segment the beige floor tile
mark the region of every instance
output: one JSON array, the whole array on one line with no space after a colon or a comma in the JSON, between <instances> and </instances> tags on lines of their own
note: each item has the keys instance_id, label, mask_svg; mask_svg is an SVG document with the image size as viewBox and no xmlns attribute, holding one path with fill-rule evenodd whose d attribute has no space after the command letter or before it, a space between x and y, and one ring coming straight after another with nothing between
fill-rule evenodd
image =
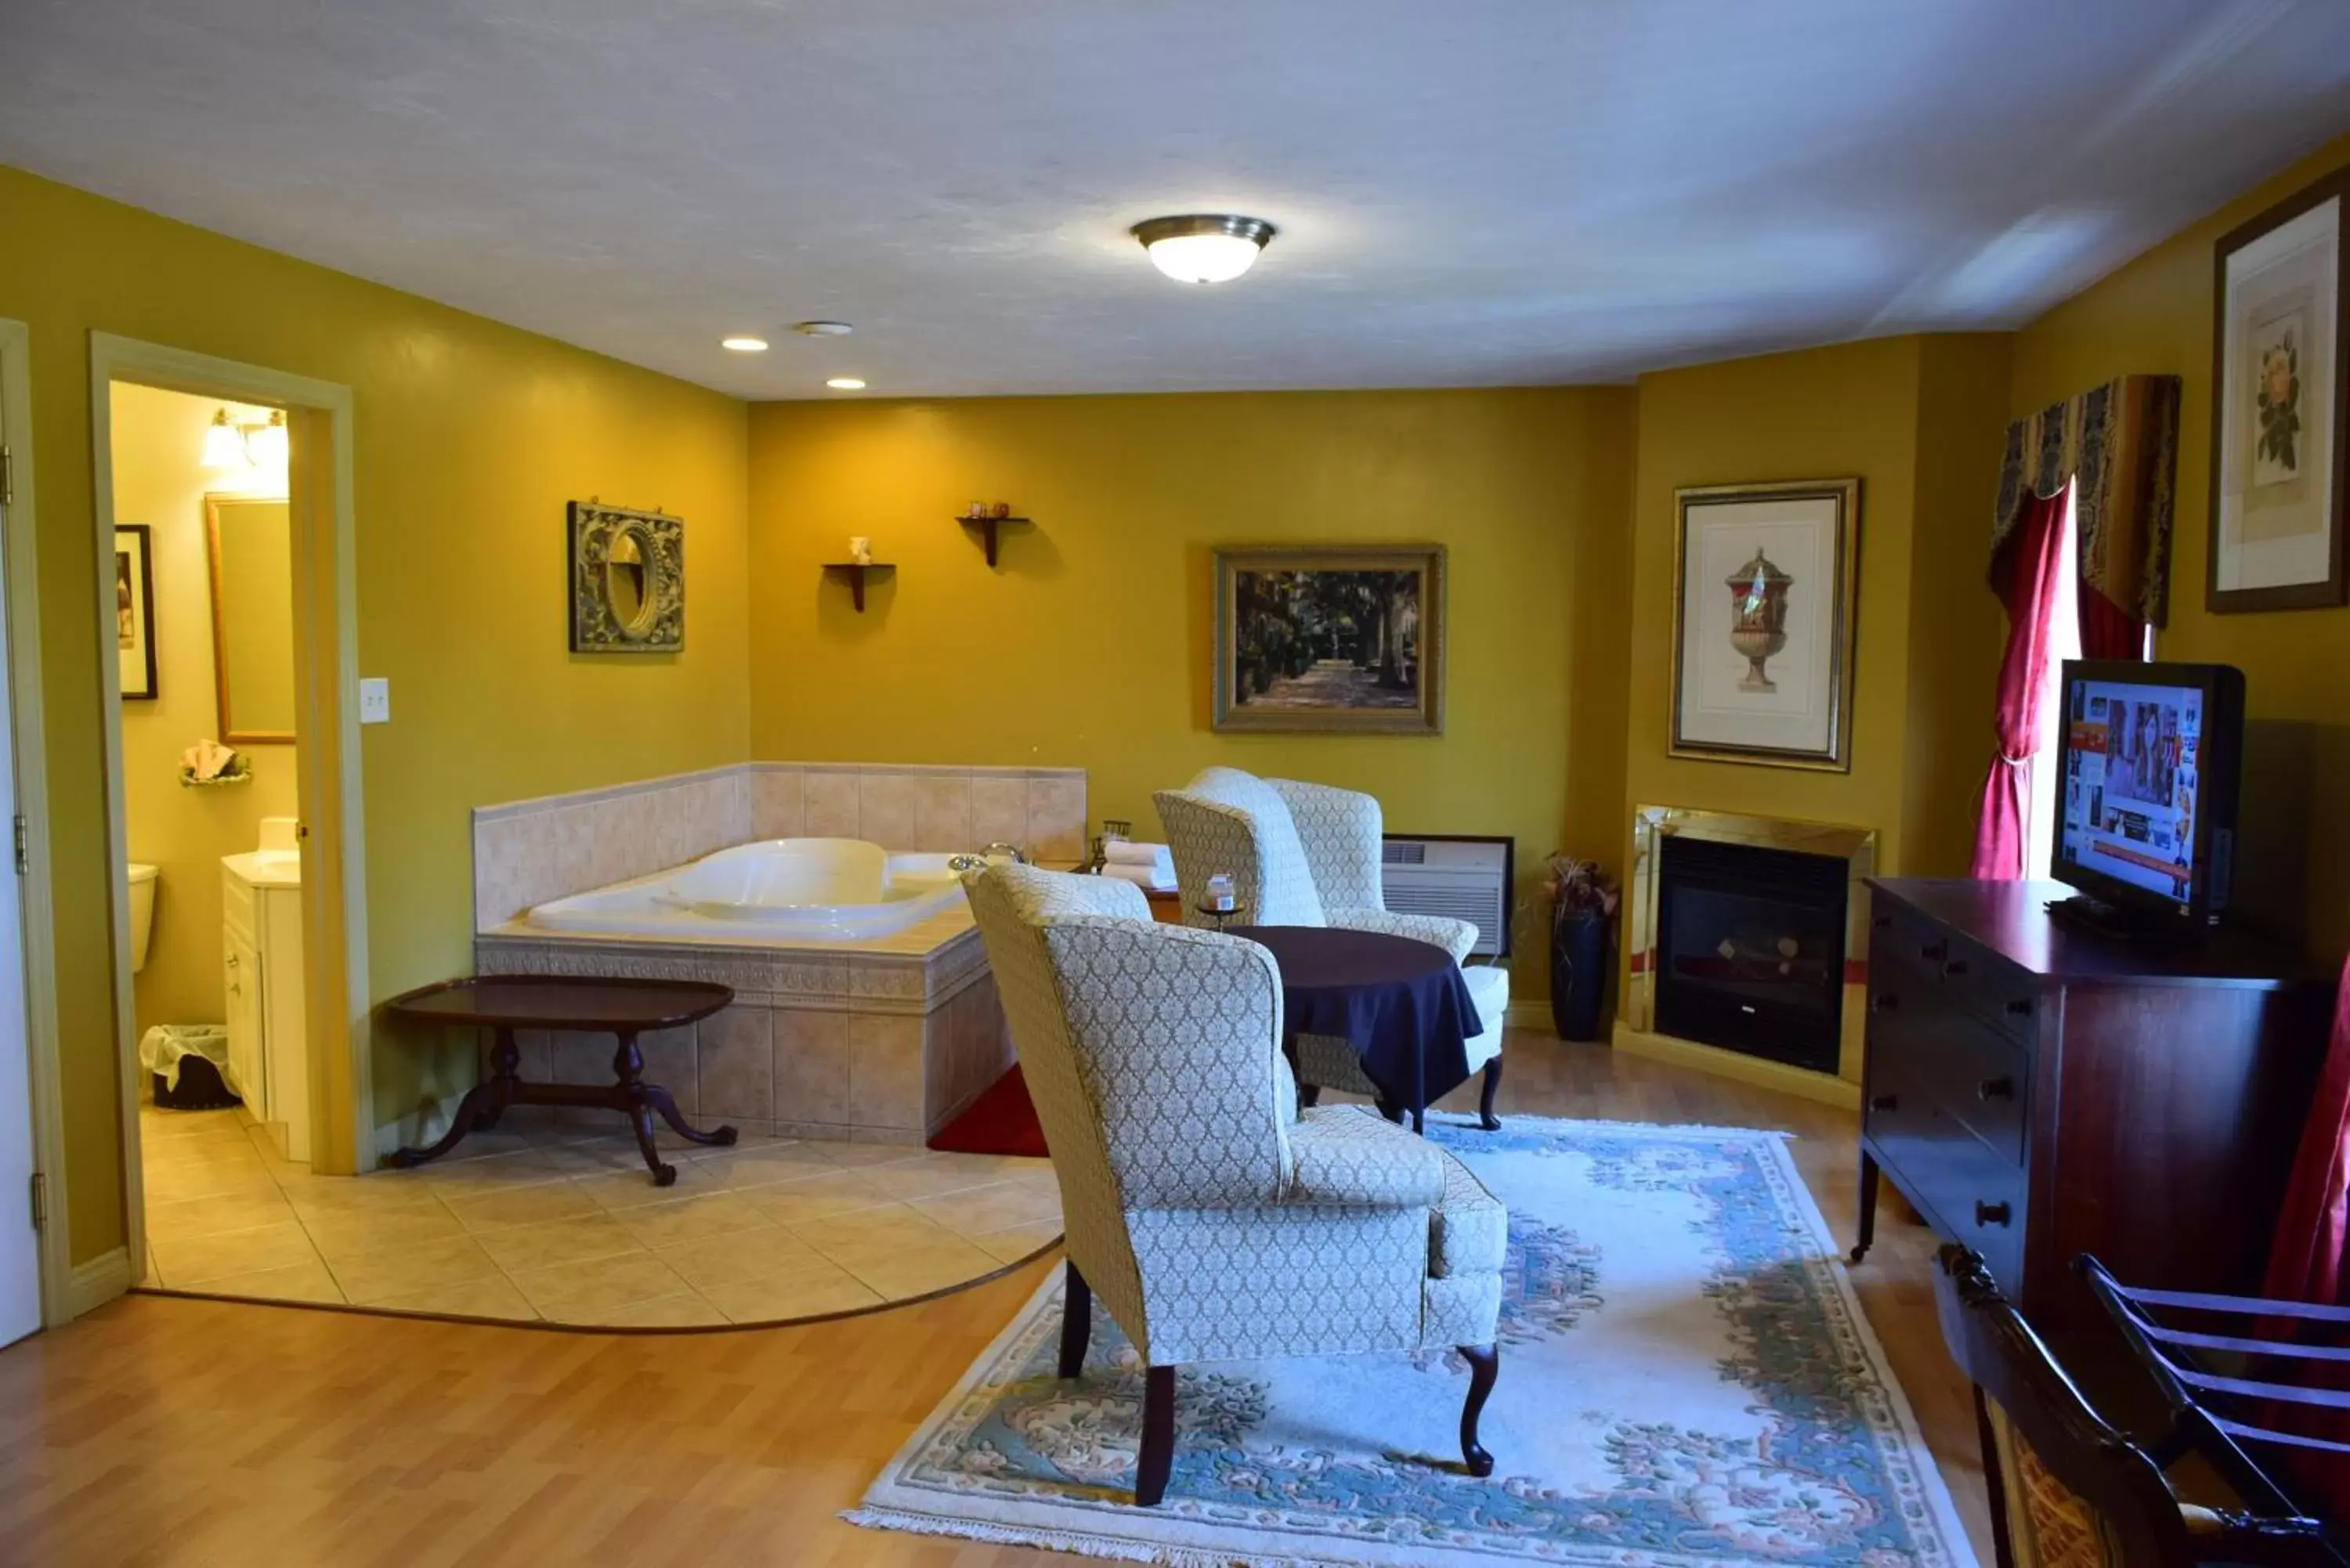
<instances>
[{"instance_id":1,"label":"beige floor tile","mask_svg":"<svg viewBox=\"0 0 2350 1568\"><path fill-rule=\"evenodd\" d=\"M438 1203L425 1209L371 1211L309 1213L303 1216L303 1223L321 1255L331 1264L361 1254L396 1251L463 1237L467 1232L455 1216Z\"/></svg>"},{"instance_id":2,"label":"beige floor tile","mask_svg":"<svg viewBox=\"0 0 2350 1568\"><path fill-rule=\"evenodd\" d=\"M149 1206L228 1194L265 1194L279 1192L280 1185L265 1166L256 1161L246 1163L184 1166L160 1170L149 1166L142 1172L142 1189Z\"/></svg>"},{"instance_id":3,"label":"beige floor tile","mask_svg":"<svg viewBox=\"0 0 2350 1568\"><path fill-rule=\"evenodd\" d=\"M655 1249L768 1227L773 1223L757 1209L736 1194L723 1191L671 1202L637 1206L614 1211L620 1224L647 1246Z\"/></svg>"},{"instance_id":4,"label":"beige floor tile","mask_svg":"<svg viewBox=\"0 0 2350 1568\"><path fill-rule=\"evenodd\" d=\"M883 1298L844 1270L818 1259L806 1267L739 1283L705 1287L701 1294L735 1324L753 1324L857 1310L883 1304Z\"/></svg>"},{"instance_id":5,"label":"beige floor tile","mask_svg":"<svg viewBox=\"0 0 2350 1568\"><path fill-rule=\"evenodd\" d=\"M282 1176L276 1179L295 1210L305 1217L324 1213L344 1214L437 1211L442 1208L440 1195L415 1174L385 1171L363 1176L314 1176L292 1179Z\"/></svg>"},{"instance_id":6,"label":"beige floor tile","mask_svg":"<svg viewBox=\"0 0 2350 1568\"><path fill-rule=\"evenodd\" d=\"M891 1201L855 1172L835 1171L828 1174L744 1190L741 1195L774 1221L789 1224L809 1221L868 1210Z\"/></svg>"},{"instance_id":7,"label":"beige floor tile","mask_svg":"<svg viewBox=\"0 0 2350 1568\"><path fill-rule=\"evenodd\" d=\"M457 1316L535 1321L540 1315L507 1276L494 1272L486 1277L385 1297L367 1304L381 1310Z\"/></svg>"},{"instance_id":8,"label":"beige floor tile","mask_svg":"<svg viewBox=\"0 0 2350 1568\"><path fill-rule=\"evenodd\" d=\"M526 1147L519 1151L478 1158L437 1162L418 1168L413 1177L446 1198L463 1190L502 1189L563 1179L571 1173L557 1165L551 1151Z\"/></svg>"},{"instance_id":9,"label":"beige floor tile","mask_svg":"<svg viewBox=\"0 0 2350 1568\"><path fill-rule=\"evenodd\" d=\"M387 1298L475 1281L500 1272L497 1264L473 1238L460 1236L415 1245L341 1256L329 1265L347 1296L354 1303L368 1304Z\"/></svg>"},{"instance_id":10,"label":"beige floor tile","mask_svg":"<svg viewBox=\"0 0 2350 1568\"><path fill-rule=\"evenodd\" d=\"M273 1183L267 1189L240 1188L224 1193L159 1202L151 1195L147 1210L147 1224L151 1234L159 1238L189 1239L296 1220L297 1217Z\"/></svg>"},{"instance_id":11,"label":"beige floor tile","mask_svg":"<svg viewBox=\"0 0 2350 1568\"><path fill-rule=\"evenodd\" d=\"M305 1262L284 1267L212 1279L192 1288L206 1293L291 1302L340 1303L348 1300L324 1262Z\"/></svg>"},{"instance_id":12,"label":"beige floor tile","mask_svg":"<svg viewBox=\"0 0 2350 1568\"><path fill-rule=\"evenodd\" d=\"M886 1299L899 1300L954 1287L1003 1268L1003 1262L969 1241L956 1238L937 1245L868 1255L843 1263L854 1276Z\"/></svg>"},{"instance_id":13,"label":"beige floor tile","mask_svg":"<svg viewBox=\"0 0 2350 1568\"><path fill-rule=\"evenodd\" d=\"M865 1168L858 1173L862 1179L892 1198L908 1200L971 1189L1001 1181L1008 1173L1008 1162L997 1157L926 1152L917 1158Z\"/></svg>"},{"instance_id":14,"label":"beige floor tile","mask_svg":"<svg viewBox=\"0 0 2350 1568\"><path fill-rule=\"evenodd\" d=\"M689 1160L671 1159L677 1179L667 1188L655 1185L651 1173L639 1164L632 1170L608 1175L578 1177L574 1184L604 1209L614 1211L651 1203L670 1202L681 1198L722 1190L719 1182L704 1168Z\"/></svg>"},{"instance_id":15,"label":"beige floor tile","mask_svg":"<svg viewBox=\"0 0 2350 1568\"><path fill-rule=\"evenodd\" d=\"M551 1321L618 1328L678 1328L723 1326L731 1322L717 1306L698 1293L685 1293L615 1306L556 1310L546 1314Z\"/></svg>"},{"instance_id":16,"label":"beige floor tile","mask_svg":"<svg viewBox=\"0 0 2350 1568\"><path fill-rule=\"evenodd\" d=\"M907 1205L893 1203L880 1208L788 1224L793 1232L832 1261L849 1266L900 1253L949 1245L962 1240L951 1231Z\"/></svg>"},{"instance_id":17,"label":"beige floor tile","mask_svg":"<svg viewBox=\"0 0 2350 1568\"><path fill-rule=\"evenodd\" d=\"M841 1168L815 1145L805 1142L773 1142L730 1149L701 1150L692 1160L723 1187L737 1190L821 1174L828 1174Z\"/></svg>"},{"instance_id":18,"label":"beige floor tile","mask_svg":"<svg viewBox=\"0 0 2350 1568\"><path fill-rule=\"evenodd\" d=\"M931 1152L918 1145L875 1144L809 1140L835 1164L844 1168L858 1168L922 1158Z\"/></svg>"},{"instance_id":19,"label":"beige floor tile","mask_svg":"<svg viewBox=\"0 0 2350 1568\"><path fill-rule=\"evenodd\" d=\"M725 1236L660 1247L657 1253L691 1284L698 1288L736 1283L823 1261L816 1251L781 1225L770 1225Z\"/></svg>"},{"instance_id":20,"label":"beige floor tile","mask_svg":"<svg viewBox=\"0 0 2350 1568\"><path fill-rule=\"evenodd\" d=\"M210 1280L321 1262L299 1222L290 1221L201 1238L176 1239L158 1236L151 1244L162 1282L172 1287L191 1286Z\"/></svg>"},{"instance_id":21,"label":"beige floor tile","mask_svg":"<svg viewBox=\"0 0 2350 1568\"><path fill-rule=\"evenodd\" d=\"M213 1111L183 1112L168 1111L142 1106L139 1120L142 1145L183 1137L227 1132L240 1132L246 1124L237 1107Z\"/></svg>"},{"instance_id":22,"label":"beige floor tile","mask_svg":"<svg viewBox=\"0 0 2350 1568\"><path fill-rule=\"evenodd\" d=\"M1064 1227L1056 1221L1019 1225L972 1236L968 1239L1000 1262L1011 1264L1024 1260L1063 1240Z\"/></svg>"},{"instance_id":23,"label":"beige floor tile","mask_svg":"<svg viewBox=\"0 0 2350 1568\"><path fill-rule=\"evenodd\" d=\"M608 1214L540 1225L483 1232L474 1240L508 1273L560 1266L643 1251L641 1244Z\"/></svg>"},{"instance_id":24,"label":"beige floor tile","mask_svg":"<svg viewBox=\"0 0 2350 1568\"><path fill-rule=\"evenodd\" d=\"M534 1150L534 1158L574 1177L635 1175L645 1178L650 1174L633 1137L618 1138L598 1135L559 1145L542 1144Z\"/></svg>"},{"instance_id":25,"label":"beige floor tile","mask_svg":"<svg viewBox=\"0 0 2350 1568\"><path fill-rule=\"evenodd\" d=\"M1062 1215L1057 1189L1040 1191L1027 1183L1002 1182L911 1200L912 1208L965 1237L1022 1224L1049 1222L1057 1228Z\"/></svg>"},{"instance_id":26,"label":"beige floor tile","mask_svg":"<svg viewBox=\"0 0 2350 1568\"><path fill-rule=\"evenodd\" d=\"M541 1269L514 1272L508 1276L543 1316L561 1315L572 1322L598 1321L605 1311L665 1296L687 1293L691 1287L653 1253L637 1252Z\"/></svg>"},{"instance_id":27,"label":"beige floor tile","mask_svg":"<svg viewBox=\"0 0 2350 1568\"><path fill-rule=\"evenodd\" d=\"M596 1201L571 1180L520 1186L508 1189L473 1188L450 1194L444 1200L447 1209L467 1231L476 1232L593 1216L603 1212Z\"/></svg>"},{"instance_id":28,"label":"beige floor tile","mask_svg":"<svg viewBox=\"0 0 2350 1568\"><path fill-rule=\"evenodd\" d=\"M536 1141L521 1132L502 1127L494 1129L474 1130L436 1163L443 1168L469 1160L509 1155L532 1148Z\"/></svg>"}]
</instances>

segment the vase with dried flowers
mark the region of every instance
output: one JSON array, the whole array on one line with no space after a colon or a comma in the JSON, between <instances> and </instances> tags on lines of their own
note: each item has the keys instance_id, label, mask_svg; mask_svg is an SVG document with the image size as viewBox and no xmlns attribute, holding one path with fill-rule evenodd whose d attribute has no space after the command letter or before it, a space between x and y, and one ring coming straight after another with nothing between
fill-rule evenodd
<instances>
[{"instance_id":1,"label":"vase with dried flowers","mask_svg":"<svg viewBox=\"0 0 2350 1568\"><path fill-rule=\"evenodd\" d=\"M1612 942L1613 922L1619 899L1618 888L1597 863L1557 852L1547 858L1542 888L1551 906L1551 1002L1556 1033L1562 1040L1588 1041L1601 1039L1601 1012Z\"/></svg>"}]
</instances>

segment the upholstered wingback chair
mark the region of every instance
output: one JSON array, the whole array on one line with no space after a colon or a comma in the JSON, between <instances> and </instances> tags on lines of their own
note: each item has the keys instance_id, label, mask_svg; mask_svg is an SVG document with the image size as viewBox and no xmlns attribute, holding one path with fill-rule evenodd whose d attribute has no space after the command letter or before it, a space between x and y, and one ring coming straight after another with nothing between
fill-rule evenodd
<instances>
[{"instance_id":1,"label":"upholstered wingback chair","mask_svg":"<svg viewBox=\"0 0 2350 1568\"><path fill-rule=\"evenodd\" d=\"M1450 1153L1356 1106L1297 1112L1292 1075L1281 1049L1282 991L1271 954L1245 940L1153 922L1140 890L1121 881L998 864L967 872L965 884L1063 1193L1067 1267L1059 1375L1080 1376L1096 1293L1147 1366L1137 1502L1156 1505L1169 1482L1174 1435L1174 1367L1187 1362L1458 1347L1471 1369L1460 1431L1463 1456L1473 1474L1490 1475L1492 1460L1477 1441L1478 1417L1497 1376L1496 1329L1507 1219L1503 1207Z\"/></svg>"},{"instance_id":2,"label":"upholstered wingback chair","mask_svg":"<svg viewBox=\"0 0 2350 1568\"><path fill-rule=\"evenodd\" d=\"M1494 1113L1509 991L1507 971L1496 965L1465 964L1478 934L1472 923L1448 917L1387 910L1383 900L1381 808L1376 797L1360 792L1287 780L1263 779L1236 769L1211 766L1183 789L1153 795L1171 847L1189 925L1211 924L1197 909L1211 875L1231 875L1243 918L1253 924L1338 927L1408 937L1445 948L1462 970L1484 1031L1466 1044L1470 1072L1483 1071L1480 1117L1488 1131L1501 1126ZM1377 1096L1354 1049L1344 1039L1301 1033L1296 1042L1297 1075L1310 1103L1323 1087Z\"/></svg>"}]
</instances>

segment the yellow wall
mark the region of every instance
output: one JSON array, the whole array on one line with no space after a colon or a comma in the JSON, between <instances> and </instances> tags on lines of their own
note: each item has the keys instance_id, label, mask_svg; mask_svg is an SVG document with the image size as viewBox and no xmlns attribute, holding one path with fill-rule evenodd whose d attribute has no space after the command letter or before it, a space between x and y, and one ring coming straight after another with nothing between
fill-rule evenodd
<instances>
[{"instance_id":1,"label":"yellow wall","mask_svg":"<svg viewBox=\"0 0 2350 1568\"><path fill-rule=\"evenodd\" d=\"M203 435L222 400L120 383L111 393L115 523L150 527L159 695L152 701L125 701L122 725L126 816L130 857L159 867L155 919L147 966L134 977L139 1029L161 1023L220 1023L224 1017L220 857L255 847L261 816L296 814L295 750L284 745L245 746L253 783L215 788L187 788L179 782L180 754L200 738L218 738L210 573L203 500L206 493L283 494L284 472L206 471L200 462ZM266 416L244 405L234 405L232 416L248 420Z\"/></svg>"},{"instance_id":2,"label":"yellow wall","mask_svg":"<svg viewBox=\"0 0 2350 1568\"><path fill-rule=\"evenodd\" d=\"M2336 805L2350 795L2350 703L2345 703L2344 672L2350 668L2350 611L2342 608L2213 616L2203 607L2208 580L2214 244L2220 235L2325 172L2350 163L2350 138L2345 136L2239 198L2030 324L2016 337L2011 411L2023 414L2126 372L2171 373L2183 378L2176 540L2168 627L2157 639L2159 658L2230 663L2244 670L2251 719L2300 727L2313 772L2303 831L2285 836L2307 846L2305 856L2262 857L2262 866L2307 877L2301 913L2317 950L2335 956L2350 945L2350 824ZM2260 802L2262 780L2248 780L2247 807ZM2268 889L2252 888L2256 906Z\"/></svg>"},{"instance_id":3,"label":"yellow wall","mask_svg":"<svg viewBox=\"0 0 2350 1568\"><path fill-rule=\"evenodd\" d=\"M1626 808L1617 832L1628 836L1630 806L1669 805L1835 823L1877 829L1880 870L1964 873L1962 854L1954 867L1942 791L1911 787L1910 754L1961 753L1969 690L1986 716L1991 683L1981 670L1981 618L1960 601L1981 596L1981 556L1995 478L2002 346L1996 338L1901 337L1657 373L1640 378ZM1849 773L1827 773L1669 757L1676 490L1692 485L1849 476L1861 478L1856 664ZM1912 700L1912 681L1925 678L1953 709L1930 711ZM1953 560L1965 568L1956 581L1939 580ZM1978 784L1983 756L1964 760ZM1945 649L1946 619L1959 633Z\"/></svg>"},{"instance_id":4,"label":"yellow wall","mask_svg":"<svg viewBox=\"0 0 2350 1568\"><path fill-rule=\"evenodd\" d=\"M1514 390L1260 394L762 404L752 410L753 748L760 757L1085 765L1090 772L1092 816L1122 816L1158 835L1150 795L1213 762L1377 792L1393 831L1513 834L1523 895L1554 847L1611 854L1622 794L1621 545L1633 413L1627 388ZM1217 734L1210 729L1211 548L1221 542L1437 540L1450 546L1448 718L1441 738ZM818 564L843 558L847 535L867 535L897 572L874 583L864 616ZM1007 533L999 570L988 570L975 536L951 520L972 499L1007 499L1036 525ZM1517 941L1516 995L1545 994L1539 917Z\"/></svg>"},{"instance_id":5,"label":"yellow wall","mask_svg":"<svg viewBox=\"0 0 2350 1568\"><path fill-rule=\"evenodd\" d=\"M371 992L376 999L471 967L469 808L479 804L736 761L747 751L745 406L675 380L0 167L0 315L28 323L39 493L36 499L54 906L73 1257L87 1261L122 1242L103 795L97 561L92 509L88 333L99 329L344 383L355 389L360 665L391 680L393 723L364 731ZM685 652L673 659L594 659L567 652L564 502L592 495L687 518L688 613ZM442 1047L379 1041L378 1113L385 1121L471 1074Z\"/></svg>"}]
</instances>

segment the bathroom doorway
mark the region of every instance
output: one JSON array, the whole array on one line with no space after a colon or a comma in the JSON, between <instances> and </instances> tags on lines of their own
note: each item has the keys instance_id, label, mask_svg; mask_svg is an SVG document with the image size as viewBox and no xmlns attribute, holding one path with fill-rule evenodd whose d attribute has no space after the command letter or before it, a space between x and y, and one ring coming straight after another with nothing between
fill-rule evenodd
<instances>
[{"instance_id":1,"label":"bathroom doorway","mask_svg":"<svg viewBox=\"0 0 2350 1568\"><path fill-rule=\"evenodd\" d=\"M347 1175L374 1166L366 992L347 389L94 334L91 384L103 624L106 718L129 1275L155 1283L234 1291L240 1276L283 1290L303 1259L279 1257L299 1235L286 1194L313 1175Z\"/></svg>"}]
</instances>

